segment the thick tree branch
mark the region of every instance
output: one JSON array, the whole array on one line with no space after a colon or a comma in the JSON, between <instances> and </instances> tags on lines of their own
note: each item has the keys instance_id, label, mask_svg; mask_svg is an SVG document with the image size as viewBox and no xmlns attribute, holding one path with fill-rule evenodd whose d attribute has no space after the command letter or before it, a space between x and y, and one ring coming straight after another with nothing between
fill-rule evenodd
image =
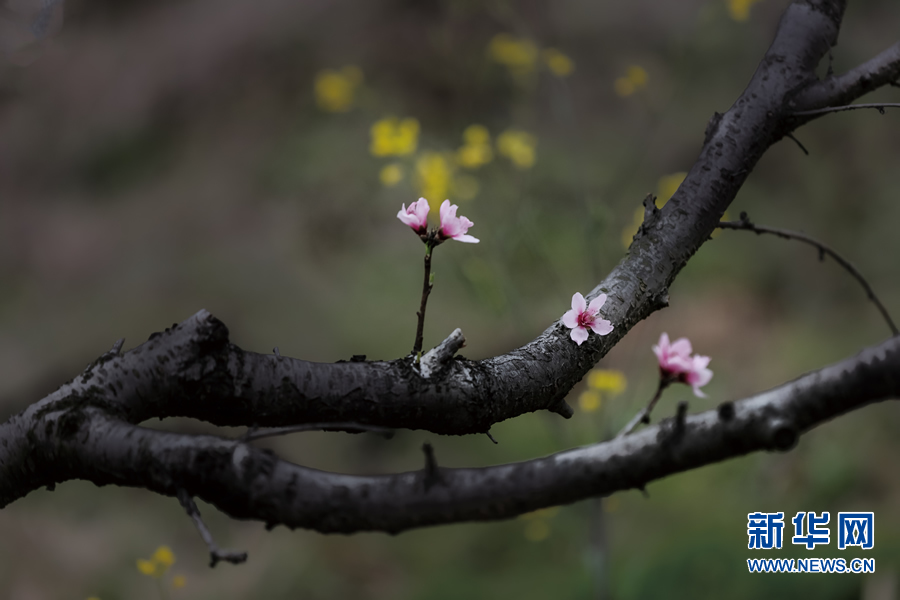
<instances>
[{"instance_id":1,"label":"thick tree branch","mask_svg":"<svg viewBox=\"0 0 900 600\"><path fill-rule=\"evenodd\" d=\"M721 405L718 409L686 418L686 406L679 409L679 417L615 440L520 463L476 469L440 468L426 447L429 467L415 472L380 476L356 476L328 473L295 465L241 442L209 436L192 436L152 430L132 425L89 405L46 413L28 427L0 426L4 446L0 450L0 507L38 487L78 477L103 484L142 487L173 497L185 493L202 498L233 517L329 532L349 533L374 530L396 533L412 528L445 523L502 519L541 508L646 485L669 475L760 450L786 450L794 446L801 434L841 414L870 403L900 396L900 337L895 337L858 355L751 398ZM29 453L29 461L10 470L10 456Z\"/></svg>"},{"instance_id":2,"label":"thick tree branch","mask_svg":"<svg viewBox=\"0 0 900 600\"><path fill-rule=\"evenodd\" d=\"M563 400L570 390L636 323L668 304L668 287L692 255L706 241L764 151L808 118L793 116L796 111L821 106L799 106L796 99L820 85L813 70L836 41L845 0L797 0L786 9L773 42L743 94L727 112L712 118L698 159L670 201L660 210L650 203L628 255L587 297L608 293L602 316L614 323L613 333L575 345L559 320L531 342L507 354L476 362L457 358L437 361L437 368L424 373L411 356L393 361L321 364L245 351L230 343L225 325L204 311L124 354L106 353L74 380L0 426L0 507L38 487L74 478L146 488L174 497L180 489L211 502L232 516L331 532L378 530L393 532L431 524L503 518L547 506L639 486L661 477L756 450L788 448L807 429L848 410L897 395L898 342L896 338L845 362L804 377L765 394L690 418L682 409L676 426L665 423L617 440L532 461L483 469L444 469L377 477L358 477L325 473L291 464L240 441L146 430L136 424L151 417L188 416L221 425L280 427L327 423L428 430L443 434L486 433L493 423L543 408L566 414ZM847 89L869 89L848 80Z\"/></svg>"},{"instance_id":3,"label":"thick tree branch","mask_svg":"<svg viewBox=\"0 0 900 600\"><path fill-rule=\"evenodd\" d=\"M844 4L843 0L796 1L786 11L773 42L744 93L728 111L711 122L701 154L678 191L662 210L650 209L629 253L589 297L608 293L602 316L616 327L609 336L593 336L581 346L574 345L559 320L531 342L507 354L480 361L454 360L426 378L411 357L390 361L322 364L244 351L229 343L226 326L204 312L120 357L109 358L37 406L79 398L105 407L133 424L151 417L187 416L219 424L278 427L327 422L348 422L391 428L425 429L442 434L484 433L497 422L543 408L569 416L563 400L570 390L636 323L668 304L668 287L695 251L706 241L747 176L767 148L783 137L791 111L786 100L815 81L814 68L835 42Z\"/></svg>"}]
</instances>

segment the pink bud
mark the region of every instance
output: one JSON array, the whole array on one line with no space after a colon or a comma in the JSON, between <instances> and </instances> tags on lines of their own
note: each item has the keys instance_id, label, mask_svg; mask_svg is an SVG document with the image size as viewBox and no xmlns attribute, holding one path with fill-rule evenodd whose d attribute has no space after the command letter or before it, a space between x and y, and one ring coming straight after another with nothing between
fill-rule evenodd
<instances>
[{"instance_id":1,"label":"pink bud","mask_svg":"<svg viewBox=\"0 0 900 600\"><path fill-rule=\"evenodd\" d=\"M467 234L468 229L475 224L464 216L455 216L459 206L450 204L449 200L445 200L440 207L440 212L441 228L439 234L443 239L451 238L461 242L474 243L478 243L479 240Z\"/></svg>"},{"instance_id":2,"label":"pink bud","mask_svg":"<svg viewBox=\"0 0 900 600\"><path fill-rule=\"evenodd\" d=\"M692 348L690 341L686 338L680 338L671 344L667 333L662 333L658 344L653 346L653 351L657 357L662 376L673 378L678 381L692 386L695 395L699 397L706 396L698 389L706 384L712 379L712 371L707 367L711 359L705 356L695 355L691 356Z\"/></svg>"},{"instance_id":3,"label":"pink bud","mask_svg":"<svg viewBox=\"0 0 900 600\"><path fill-rule=\"evenodd\" d=\"M401 208L396 217L419 234L425 233L427 229L427 218L430 208L428 202L425 198L420 198L417 202L411 203L408 209L404 203Z\"/></svg>"}]
</instances>

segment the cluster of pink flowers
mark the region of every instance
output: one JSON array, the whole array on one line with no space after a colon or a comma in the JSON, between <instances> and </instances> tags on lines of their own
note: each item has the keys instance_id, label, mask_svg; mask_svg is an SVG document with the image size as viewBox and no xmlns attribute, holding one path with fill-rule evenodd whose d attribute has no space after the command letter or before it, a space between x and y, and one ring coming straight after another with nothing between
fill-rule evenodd
<instances>
[{"instance_id":1,"label":"cluster of pink flowers","mask_svg":"<svg viewBox=\"0 0 900 600\"><path fill-rule=\"evenodd\" d=\"M658 345L653 345L653 351L658 359L661 375L692 386L695 395L699 397L706 397L699 388L707 384L712 378L712 371L707 368L710 362L710 357L697 355L691 356L692 348L690 341L686 338L681 338L671 343L667 333L662 333Z\"/></svg>"},{"instance_id":2,"label":"cluster of pink flowers","mask_svg":"<svg viewBox=\"0 0 900 600\"><path fill-rule=\"evenodd\" d=\"M475 224L464 216L457 217L458 206L450 204L449 200L445 200L440 207L440 216L441 226L437 233L438 240L452 239L463 242L472 243L478 243L479 239L467 234L468 229ZM424 198L420 198L417 202L411 203L408 209L404 203L397 215L399 220L410 227L420 235L425 235L427 231L427 217L430 209L428 201Z\"/></svg>"},{"instance_id":3,"label":"cluster of pink flowers","mask_svg":"<svg viewBox=\"0 0 900 600\"><path fill-rule=\"evenodd\" d=\"M601 294L592 300L588 306L582 293L576 292L572 298L572 308L563 315L562 320L564 325L572 329L570 336L579 346L589 338L588 327L600 336L608 334L614 329L610 321L600 318L599 313L607 298L606 294Z\"/></svg>"}]
</instances>

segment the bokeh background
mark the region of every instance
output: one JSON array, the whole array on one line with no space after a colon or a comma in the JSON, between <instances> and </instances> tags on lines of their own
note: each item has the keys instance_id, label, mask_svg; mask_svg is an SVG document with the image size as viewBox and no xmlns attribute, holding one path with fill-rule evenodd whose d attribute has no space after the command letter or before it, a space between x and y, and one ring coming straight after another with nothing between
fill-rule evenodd
<instances>
[{"instance_id":1,"label":"bokeh background","mask_svg":"<svg viewBox=\"0 0 900 600\"><path fill-rule=\"evenodd\" d=\"M10 416L70 379L122 336L127 349L205 307L224 321L241 348L321 361L402 357L412 346L421 281L422 245L395 217L400 205L425 195L435 207L446 197L459 205L480 245L447 243L435 251L436 278L426 326L426 348L461 326L469 359L504 353L533 338L567 309L573 291L589 291L625 253L645 193L669 197L697 155L708 118L736 100L768 45L787 1L393 0L183 0L115 2L111 0L8 1L0 10L0 411ZM200 506L220 545L249 551L248 564L208 569L206 549L175 499L76 481L34 492L0 511L0 596L14 600L56 599L423 598L794 598L897 598L900 561L900 480L896 470L900 409L887 403L856 412L807 434L789 454L758 454L652 483L646 496L630 491L497 523L445 526L401 534L323 535L230 520L205 503ZM728 230L704 246L671 288L671 306L636 327L571 394L574 418L532 413L493 427L499 446L482 436L447 438L420 431L401 432L389 442L376 436L310 433L259 442L300 464L350 473L387 473L421 468L421 443L431 442L444 466L476 466L523 460L608 438L650 398L657 382L651 346L662 332L690 338L716 374L702 400L683 386L666 391L656 417L671 414L680 399L697 412L778 384L887 338L889 330L852 278L805 246ZM874 112L837 113L798 131L809 157L788 140L769 149L729 210L768 225L803 230L834 246L863 271L890 311L900 317L899 116ZM875 575L749 575L746 557L859 556L831 545L811 552L791 545L769 553L746 550L748 511L875 511ZM832 63L839 73L897 41L900 6L892 0L852 0ZM146 424L186 432L242 433L184 419ZM897 101L896 88L869 97Z\"/></svg>"}]
</instances>

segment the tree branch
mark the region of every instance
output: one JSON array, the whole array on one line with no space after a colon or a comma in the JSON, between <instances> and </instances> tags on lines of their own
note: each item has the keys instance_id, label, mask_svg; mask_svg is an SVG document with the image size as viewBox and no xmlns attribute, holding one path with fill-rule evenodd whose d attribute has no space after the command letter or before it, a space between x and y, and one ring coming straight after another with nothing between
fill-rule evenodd
<instances>
[{"instance_id":1,"label":"tree branch","mask_svg":"<svg viewBox=\"0 0 900 600\"><path fill-rule=\"evenodd\" d=\"M624 438L523 463L479 469L432 468L440 480L428 479L426 471L379 477L339 475L296 466L241 442L209 436L189 436L141 428L136 424L151 417L188 416L221 425L289 427L313 423L355 423L363 426L420 429L446 434L486 433L494 423L542 408L568 415L564 399L568 392L636 323L668 304L668 287L696 250L706 241L764 151L808 118L793 113L823 107L797 105L797 99L819 85L814 69L836 41L846 0L797 0L786 9L773 42L744 92L731 108L711 121L699 156L681 186L662 209L650 208L628 254L588 296L609 295L602 316L614 323L613 333L575 345L559 320L531 342L504 355L479 361L447 360L426 376L410 357L389 361L322 364L244 351L229 342L227 327L204 310L124 354L106 353L77 378L0 426L0 507L39 487L74 478L145 488L174 497L180 489L211 502L230 515L328 532L379 530L391 532L440 523L504 518L547 506L643 485L660 477L757 450L789 448L803 431L846 411L897 395L898 338L858 356L756 397L689 418L682 408L675 427L665 422ZM846 88L858 91L867 86L847 80Z\"/></svg>"},{"instance_id":2,"label":"tree branch","mask_svg":"<svg viewBox=\"0 0 900 600\"><path fill-rule=\"evenodd\" d=\"M839 76L831 76L808 87L790 101L790 105L793 111L811 111L823 108L848 105L858 98L878 88L895 83L900 77L900 41L865 63Z\"/></svg>"},{"instance_id":3,"label":"tree branch","mask_svg":"<svg viewBox=\"0 0 900 600\"><path fill-rule=\"evenodd\" d=\"M146 488L173 497L180 491L201 498L237 519L260 519L270 527L281 524L329 533L349 533L374 530L396 533L413 528L446 523L503 519L544 507L635 488L667 476L759 450L784 451L794 446L801 434L837 416L860 407L900 395L900 338L893 338L855 356L764 393L693 416L685 416L686 408L679 408L679 416L621 438L520 463L473 469L440 468L426 444L426 468L415 472L378 476L354 476L324 472L295 465L241 442L203 435L184 435L134 426L89 405L45 414L30 427L12 432L9 422L0 427L5 444L0 450L0 507L42 485L79 477L97 483ZM29 452L28 468L9 469L11 455Z\"/></svg>"},{"instance_id":4,"label":"tree branch","mask_svg":"<svg viewBox=\"0 0 900 600\"><path fill-rule=\"evenodd\" d=\"M865 278L852 264L830 247L800 232L756 225L750 221L745 212L741 212L740 221L732 222L720 222L719 227L723 229L743 230L752 231L758 234L766 233L775 235L784 239L795 240L814 246L819 250L820 259L826 255L830 256L843 268L854 277L863 288L868 298L877 308L885 320L894 336L900 335L900 331L894 323L887 310L878 298Z\"/></svg>"}]
</instances>

